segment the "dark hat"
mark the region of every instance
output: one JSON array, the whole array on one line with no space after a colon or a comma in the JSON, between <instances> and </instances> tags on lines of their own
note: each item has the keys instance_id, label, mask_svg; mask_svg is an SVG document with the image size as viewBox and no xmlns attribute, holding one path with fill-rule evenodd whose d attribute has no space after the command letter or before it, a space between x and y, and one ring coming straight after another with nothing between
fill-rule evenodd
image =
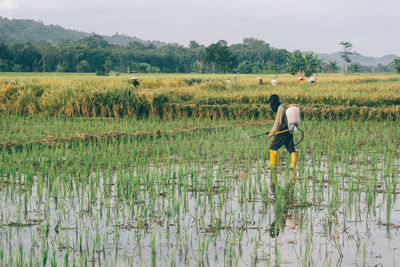
<instances>
[{"instance_id":1,"label":"dark hat","mask_svg":"<svg viewBox=\"0 0 400 267\"><path fill-rule=\"evenodd\" d=\"M270 96L267 102L267 103L278 102L279 102L279 96L275 94L274 94Z\"/></svg>"}]
</instances>

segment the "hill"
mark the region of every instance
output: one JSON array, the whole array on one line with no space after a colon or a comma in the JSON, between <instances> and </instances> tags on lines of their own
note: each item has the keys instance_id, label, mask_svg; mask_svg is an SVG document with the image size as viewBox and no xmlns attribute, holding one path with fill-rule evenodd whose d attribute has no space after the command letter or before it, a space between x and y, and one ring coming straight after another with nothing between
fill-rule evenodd
<instances>
[{"instance_id":1,"label":"hill","mask_svg":"<svg viewBox=\"0 0 400 267\"><path fill-rule=\"evenodd\" d=\"M385 66L393 61L393 59L398 57L395 55L387 55L380 57L369 57L361 55L351 55L350 57L352 61L353 62L357 62L362 65L367 66L376 66L380 64ZM340 51L335 53L329 54L322 53L318 53L317 56L323 59L323 60L328 63L330 59L332 61L336 60L338 65L343 68L345 62L341 59L341 55Z\"/></svg>"},{"instance_id":2,"label":"hill","mask_svg":"<svg viewBox=\"0 0 400 267\"><path fill-rule=\"evenodd\" d=\"M75 41L94 34L85 32L68 29L55 25L45 25L44 22L25 19L11 19L0 17L0 40L10 43L19 42L34 42L44 40L54 44L66 39L71 39ZM126 45L130 42L136 41L145 44L149 44L151 43L157 47L164 45L164 43L157 41L147 41L126 35L115 34L111 36L103 36L110 44Z\"/></svg>"}]
</instances>

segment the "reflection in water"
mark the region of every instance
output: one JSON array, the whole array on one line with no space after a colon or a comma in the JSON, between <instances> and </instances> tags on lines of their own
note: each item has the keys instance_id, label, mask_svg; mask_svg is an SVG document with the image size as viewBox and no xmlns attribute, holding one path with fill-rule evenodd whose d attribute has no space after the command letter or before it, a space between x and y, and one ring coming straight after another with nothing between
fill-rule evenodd
<instances>
[{"instance_id":1,"label":"reflection in water","mask_svg":"<svg viewBox=\"0 0 400 267\"><path fill-rule=\"evenodd\" d=\"M297 208L293 208L294 200L294 191L296 180L296 171L291 168L290 175L290 181L284 182L283 187L279 186L277 182L277 174L276 169L271 169L271 181L270 185L274 198L273 206L274 210L275 220L271 223L269 232L271 237L273 238L277 237L280 233L286 227L291 230L295 230L299 223L297 211Z\"/></svg>"}]
</instances>

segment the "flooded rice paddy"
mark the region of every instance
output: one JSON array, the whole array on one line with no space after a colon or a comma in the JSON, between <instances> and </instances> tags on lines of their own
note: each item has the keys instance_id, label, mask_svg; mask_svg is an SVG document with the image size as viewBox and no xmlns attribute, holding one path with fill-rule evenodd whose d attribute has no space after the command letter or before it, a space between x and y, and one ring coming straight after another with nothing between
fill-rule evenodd
<instances>
[{"instance_id":1,"label":"flooded rice paddy","mask_svg":"<svg viewBox=\"0 0 400 267\"><path fill-rule=\"evenodd\" d=\"M306 138L298 147L298 165L295 171L289 169L290 158L284 148L280 149L277 170L268 169L270 139L263 137L249 141L246 136L262 132L266 126L253 126L167 135L119 138L49 145L38 144L1 150L0 179L0 262L2 266L28 265L101 266L244 266L400 266L400 215L399 190L400 170L399 125L395 123L345 123L321 121L304 123Z\"/></svg>"}]
</instances>

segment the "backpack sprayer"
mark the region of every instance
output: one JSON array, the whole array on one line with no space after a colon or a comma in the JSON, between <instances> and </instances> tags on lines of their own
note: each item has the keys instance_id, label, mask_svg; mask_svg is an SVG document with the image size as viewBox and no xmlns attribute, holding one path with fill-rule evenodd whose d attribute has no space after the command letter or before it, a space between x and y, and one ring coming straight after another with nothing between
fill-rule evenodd
<instances>
[{"instance_id":1,"label":"backpack sprayer","mask_svg":"<svg viewBox=\"0 0 400 267\"><path fill-rule=\"evenodd\" d=\"M302 141L304 136L304 132L299 128L298 129L298 124L300 121L300 109L295 105L297 104L290 104L286 110L286 115L288 123L288 129L275 133L274 135L277 135L285 132L289 132L292 134L298 131L300 131L302 135L301 138L295 145L296 147ZM268 132L260 134L253 136L249 137L251 138L255 138L260 136L267 135L270 133Z\"/></svg>"}]
</instances>

